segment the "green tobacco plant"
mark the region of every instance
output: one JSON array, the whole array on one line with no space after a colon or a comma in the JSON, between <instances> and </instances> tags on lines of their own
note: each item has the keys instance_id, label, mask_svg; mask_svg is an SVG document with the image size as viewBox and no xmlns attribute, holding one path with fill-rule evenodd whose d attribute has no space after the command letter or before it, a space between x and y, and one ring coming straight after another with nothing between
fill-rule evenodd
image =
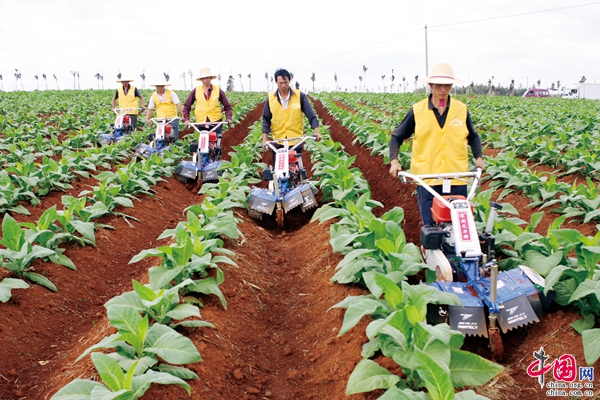
<instances>
[{"instance_id":1,"label":"green tobacco plant","mask_svg":"<svg viewBox=\"0 0 600 400\"><path fill-rule=\"evenodd\" d=\"M369 325L366 330L369 341L364 345L362 354L365 359L358 364L348 380L346 395L366 392L377 389L386 389L385 397L391 398L400 391L416 391L426 387L430 399L455 399L454 387L480 386L502 371L502 367L475 354L460 350L465 337L459 332L451 330L447 324L430 325L426 324L427 302L442 302L448 304L461 305L456 296L441 292L431 286L419 285L412 286L405 282L398 283L378 272L367 272L364 280L372 294L367 296L350 297L333 307L347 308L340 334L344 334L358 323L363 316L372 314L375 319ZM406 376L404 380L369 360L378 350L398 364Z\"/></svg>"},{"instance_id":2,"label":"green tobacco plant","mask_svg":"<svg viewBox=\"0 0 600 400\"><path fill-rule=\"evenodd\" d=\"M76 361L80 360L92 351L103 349L116 349L115 353L100 356L92 355L97 359L101 358L103 366L96 365L100 374L111 371L105 375L114 377L109 382L103 378L109 388L114 392L125 391L120 393L127 398L139 398L148 388L152 382L181 384L189 393L189 386L182 379L198 379L197 375L188 368L177 366L201 361L201 356L191 340L165 325L158 323L150 325L147 315L142 317L138 311L132 307L115 305L107 309L109 319L112 325L117 328L118 332L104 339L86 350ZM80 384L86 385L90 384L80 381L75 381L63 388L68 393ZM133 382L137 377L137 384L133 387Z\"/></svg>"},{"instance_id":3,"label":"green tobacco plant","mask_svg":"<svg viewBox=\"0 0 600 400\"><path fill-rule=\"evenodd\" d=\"M319 220L323 222L333 218L339 218L339 222L331 227L330 242L334 251L345 255L344 259L336 266L336 273L331 280L341 283L359 282L365 272L373 270L386 274L393 274L403 278L414 274L427 267L423 262L418 248L413 244L407 243L401 224L404 217L404 211L397 207L387 212L379 218L375 217L371 210L373 206L381 204L370 199L369 195L365 194L355 203L351 201L344 202L345 208L337 208L327 205L320 207L313 216L312 220Z\"/></svg>"},{"instance_id":4,"label":"green tobacco plant","mask_svg":"<svg viewBox=\"0 0 600 400\"><path fill-rule=\"evenodd\" d=\"M121 193L132 195L143 193L149 195L153 195L156 193L150 188L150 184L156 184L156 183L153 177L151 183L142 178L146 174L138 168L136 170L136 163L132 161L131 163L126 166L119 168L114 172L110 171L103 171L97 175L97 179L110 186L118 185Z\"/></svg>"},{"instance_id":5,"label":"green tobacco plant","mask_svg":"<svg viewBox=\"0 0 600 400\"><path fill-rule=\"evenodd\" d=\"M225 171L217 183L204 183L199 192L211 200L207 202L213 206L220 206L220 209L224 211L234 208L245 208L247 195L250 190L248 186L248 178L243 175L232 175L229 170ZM195 206L194 210L199 209ZM199 210L196 214L200 214Z\"/></svg>"},{"instance_id":6,"label":"green tobacco plant","mask_svg":"<svg viewBox=\"0 0 600 400\"><path fill-rule=\"evenodd\" d=\"M228 171L228 176L239 177L245 185L254 184L260 182L258 171L263 170L268 166L264 163L254 163L254 158L257 152L253 149L249 149L244 146L233 146L232 149L236 151L229 153L230 161L222 160L218 170Z\"/></svg>"},{"instance_id":7,"label":"green tobacco plant","mask_svg":"<svg viewBox=\"0 0 600 400\"><path fill-rule=\"evenodd\" d=\"M238 203L226 199L223 201L213 201L207 198L199 205L197 204L187 208L187 221L178 223L178 227L181 226L187 230L192 234L199 237L203 237L207 239L223 236L233 239L243 236L237 225L238 221L231 210L234 207L239 207ZM174 235L174 230L165 230L158 239L169 237Z\"/></svg>"},{"instance_id":8,"label":"green tobacco plant","mask_svg":"<svg viewBox=\"0 0 600 400\"><path fill-rule=\"evenodd\" d=\"M14 184L6 170L2 169L0 172L0 214L9 211L26 215L30 215L29 211L24 206L17 204L21 199L28 198L31 202L37 196L31 191L27 191L23 192L19 187Z\"/></svg>"},{"instance_id":9,"label":"green tobacco plant","mask_svg":"<svg viewBox=\"0 0 600 400\"><path fill-rule=\"evenodd\" d=\"M223 242L217 239L206 240L185 234L178 238L178 244L167 246L162 246L154 249L144 250L132 258L131 263L137 262L147 257L162 257L162 265L150 268L149 272L151 285L149 286L154 290L169 287L172 282L176 285L189 279L193 279L193 284L185 286L185 291L216 295L220 300L224 308L227 309L227 302L219 287L224 280L224 275L216 263L221 262L236 265L233 261L225 256L213 256L211 252L219 252L233 255L233 253L221 248ZM216 278L208 277L207 268L217 269Z\"/></svg>"},{"instance_id":10,"label":"green tobacco plant","mask_svg":"<svg viewBox=\"0 0 600 400\"><path fill-rule=\"evenodd\" d=\"M56 211L57 218L56 218L63 232L70 234L69 239L76 241L79 245L84 246L87 244L95 246L95 226L93 222L89 221L83 221L78 217L77 213L79 209L80 203L75 201L69 202L69 198L67 195L65 207L61 210Z\"/></svg>"},{"instance_id":11,"label":"green tobacco plant","mask_svg":"<svg viewBox=\"0 0 600 400\"><path fill-rule=\"evenodd\" d=\"M92 351L103 349L117 349L117 354L113 355L122 368L127 371L139 360L135 373L137 375L144 373L147 369L162 367L167 370L174 368L166 364L161 364L158 357L168 363L178 365L201 361L201 357L191 340L168 326L157 323L150 325L148 316L142 317L133 307L108 307L108 316L111 323L119 331L85 350L76 361L80 360ZM172 371L180 370L179 375L185 375L185 379L197 378L196 374L184 368L176 368Z\"/></svg>"},{"instance_id":12,"label":"green tobacco plant","mask_svg":"<svg viewBox=\"0 0 600 400\"><path fill-rule=\"evenodd\" d=\"M40 173L36 167L34 161L36 156L29 154L20 161L17 162L13 165L4 167L6 172L15 185L20 190L22 199L26 199L34 206L39 204L40 202L39 198L35 194L38 186L41 180Z\"/></svg>"},{"instance_id":13,"label":"green tobacco plant","mask_svg":"<svg viewBox=\"0 0 600 400\"><path fill-rule=\"evenodd\" d=\"M192 279L187 279L181 283L168 289L160 289L154 290L147 285L143 285L134 280L133 285L134 291L127 292L108 301L105 305L108 311L111 307L128 307L133 309L137 312L147 316L157 323L163 324L175 329L177 326L196 327L215 327L207 322L196 319L177 322L171 322L174 320L183 320L187 318L194 317L200 318L200 312L198 307L191 304L179 304L180 298L179 291L189 285L195 284ZM108 314L119 313L119 310L112 310Z\"/></svg>"},{"instance_id":14,"label":"green tobacco plant","mask_svg":"<svg viewBox=\"0 0 600 400\"><path fill-rule=\"evenodd\" d=\"M127 193L122 193L120 184L110 184L105 181L101 181L98 186L95 187L91 190L82 191L78 196L81 197L91 195L88 200L93 204L98 202L102 202L110 212L110 214L132 219L139 221L135 218L126 214L114 211L115 207L119 206L134 208L131 198L140 201L132 195Z\"/></svg>"},{"instance_id":15,"label":"green tobacco plant","mask_svg":"<svg viewBox=\"0 0 600 400\"><path fill-rule=\"evenodd\" d=\"M358 168L350 168L356 157L350 157L346 154L342 152L336 151L341 145L330 140L324 140L322 145L325 150L319 153L320 160L313 165L313 177L318 180L317 184L320 188L323 194L323 200L326 201L332 200L339 204L345 201L354 201L360 196L369 191L368 183L364 178Z\"/></svg>"},{"instance_id":16,"label":"green tobacco plant","mask_svg":"<svg viewBox=\"0 0 600 400\"><path fill-rule=\"evenodd\" d=\"M4 261L3 266L14 273L20 278L26 278L44 287L56 292L57 288L51 281L44 276L30 270L30 264L37 259L42 259L56 253L55 251L38 245L34 245L27 241L27 236L24 229L22 229L18 222L8 214L5 214L2 224L2 239L0 239L0 243L7 248L0 250L0 256Z\"/></svg>"},{"instance_id":17,"label":"green tobacco plant","mask_svg":"<svg viewBox=\"0 0 600 400\"><path fill-rule=\"evenodd\" d=\"M101 353L93 353L91 357L95 367L104 385L96 381L90 380L76 379L62 388L50 400L84 400L107 399L134 400L142 397L150 387L152 383L163 384L176 384L181 386L190 394L192 389L185 381L167 372L148 370L144 374L134 375L139 362L135 362L126 373L112 356Z\"/></svg>"},{"instance_id":18,"label":"green tobacco plant","mask_svg":"<svg viewBox=\"0 0 600 400\"><path fill-rule=\"evenodd\" d=\"M73 186L67 183L75 179L74 174L67 164L62 164L48 157L44 156L42 162L39 168L40 177L41 179L36 191L37 195L42 196L47 194L53 190L58 190L65 191Z\"/></svg>"},{"instance_id":19,"label":"green tobacco plant","mask_svg":"<svg viewBox=\"0 0 600 400\"><path fill-rule=\"evenodd\" d=\"M111 214L108 208L103 202L96 202L91 205L87 205L87 201L91 200L87 197L62 196L61 200L64 206L71 210L73 215L77 216L77 218L83 222L90 223L94 220L103 216ZM114 228L109 225L94 223L94 226L98 226L104 228Z\"/></svg>"},{"instance_id":20,"label":"green tobacco plant","mask_svg":"<svg viewBox=\"0 0 600 400\"><path fill-rule=\"evenodd\" d=\"M25 233L25 238L27 242L36 243L45 248L53 250L55 253L48 256L48 260L60 265L76 270L75 266L71 259L64 254L64 249L59 247L60 243L79 240L81 239L68 232L63 232L61 227L55 223L59 218L56 206L52 206L44 211L36 223L24 222L20 223L20 226L26 228Z\"/></svg>"}]
</instances>

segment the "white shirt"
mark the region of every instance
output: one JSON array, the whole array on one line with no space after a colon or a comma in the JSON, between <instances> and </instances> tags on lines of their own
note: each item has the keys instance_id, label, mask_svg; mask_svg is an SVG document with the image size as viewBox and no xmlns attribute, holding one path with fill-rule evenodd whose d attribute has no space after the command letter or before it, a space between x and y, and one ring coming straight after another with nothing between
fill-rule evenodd
<instances>
[{"instance_id":1,"label":"white shirt","mask_svg":"<svg viewBox=\"0 0 600 400\"><path fill-rule=\"evenodd\" d=\"M180 103L180 101L175 91L171 90L171 98L174 104L176 105ZM150 96L150 99L148 107L150 109L154 109L157 107L156 106L153 99L154 96ZM167 94L167 89L165 89L165 92L161 95L156 92L156 93L158 97L159 101L163 102L165 100L166 92Z\"/></svg>"},{"instance_id":2,"label":"white shirt","mask_svg":"<svg viewBox=\"0 0 600 400\"><path fill-rule=\"evenodd\" d=\"M286 98L282 98L282 97L279 91L278 94L283 110L284 109L285 110L288 108L291 92L290 90Z\"/></svg>"}]
</instances>

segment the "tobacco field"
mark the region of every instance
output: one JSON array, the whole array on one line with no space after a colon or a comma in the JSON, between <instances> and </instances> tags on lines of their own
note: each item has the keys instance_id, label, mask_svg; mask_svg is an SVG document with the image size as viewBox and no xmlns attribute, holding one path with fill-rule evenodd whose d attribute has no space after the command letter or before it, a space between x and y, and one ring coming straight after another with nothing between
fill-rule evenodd
<instances>
[{"instance_id":1,"label":"tobacco field","mask_svg":"<svg viewBox=\"0 0 600 400\"><path fill-rule=\"evenodd\" d=\"M145 142L152 129L141 122L128 141L102 146L98 136L108 132L114 117L109 106L112 90L0 92L0 206L2 222L0 252L0 400L47 399L471 399L547 399L549 389L530 373L542 346L548 358L545 382L566 383L564 398L597 398L600 394L596 377L600 363L600 101L476 96L457 96L467 104L482 141L486 166L482 183L473 201L476 223L484 227L491 200L503 206L494 226L499 267L504 270L526 265L537 271L556 295L540 321L503 334L504 355L495 360L484 337L465 337L444 324L433 326L425 322L427 303L446 299L425 283L427 267L420 254L420 219L414 187L389 175L388 137L420 95L375 93L309 93L309 97L321 123L322 142L308 142L303 157L320 206L303 213L299 207L286 214L283 229L272 218L252 219L247 215L246 200L251 187L262 184L260 173L270 161L270 155L261 151L261 118L266 92L228 92L234 111L234 123L224 129L222 174L218 183L181 183L173 174L180 161L191 158L187 150L195 132L181 124L180 139L161 157L133 158L133 146ZM399 160L405 169L410 165L410 141L401 146ZM569 380L566 373L581 367L593 375Z\"/></svg>"}]
</instances>

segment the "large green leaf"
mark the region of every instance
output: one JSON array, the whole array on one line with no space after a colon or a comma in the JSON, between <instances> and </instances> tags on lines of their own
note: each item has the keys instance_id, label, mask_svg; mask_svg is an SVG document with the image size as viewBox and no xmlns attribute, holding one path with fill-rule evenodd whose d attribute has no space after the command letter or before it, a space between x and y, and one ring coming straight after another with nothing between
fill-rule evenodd
<instances>
[{"instance_id":1,"label":"large green leaf","mask_svg":"<svg viewBox=\"0 0 600 400\"><path fill-rule=\"evenodd\" d=\"M137 335L139 330L139 326L142 318L137 310L128 305L114 304L107 307L107 315L112 325L117 328L120 333L131 333Z\"/></svg>"},{"instance_id":2,"label":"large green leaf","mask_svg":"<svg viewBox=\"0 0 600 400\"><path fill-rule=\"evenodd\" d=\"M386 276L379 273L375 273L375 281L378 286L382 288L385 298L388 303L394 310L398 310L404 301L404 295L402 291L398 285Z\"/></svg>"},{"instance_id":3,"label":"large green leaf","mask_svg":"<svg viewBox=\"0 0 600 400\"><path fill-rule=\"evenodd\" d=\"M503 371L503 367L484 358L476 354L458 349L451 349L450 369L452 382L455 387L474 386L482 385Z\"/></svg>"},{"instance_id":4,"label":"large green leaf","mask_svg":"<svg viewBox=\"0 0 600 400\"><path fill-rule=\"evenodd\" d=\"M151 370L149 370L144 374L133 378L131 389L132 395L131 399L136 399L142 397L151 384L154 383L165 385L172 384L176 384L182 387L187 391L188 395L191 394L191 389L188 383L181 379L167 372L158 372Z\"/></svg>"},{"instance_id":5,"label":"large green leaf","mask_svg":"<svg viewBox=\"0 0 600 400\"><path fill-rule=\"evenodd\" d=\"M114 305L119 305L128 306L134 309L139 313L144 312L146 308L144 306L139 296L134 292L126 292L121 295L114 297L107 301L104 306L107 308Z\"/></svg>"},{"instance_id":6,"label":"large green leaf","mask_svg":"<svg viewBox=\"0 0 600 400\"><path fill-rule=\"evenodd\" d=\"M98 352L92 353L92 360L102 380L110 390L115 392L124 389L128 389L128 387L123 387L124 379L125 375L122 370L117 361L108 355Z\"/></svg>"},{"instance_id":7,"label":"large green leaf","mask_svg":"<svg viewBox=\"0 0 600 400\"><path fill-rule=\"evenodd\" d=\"M432 400L439 400L454 399L454 387L450 376L450 372L448 368L440 364L431 356L417 348L414 351L416 366L416 372L422 380L430 395Z\"/></svg>"},{"instance_id":8,"label":"large green leaf","mask_svg":"<svg viewBox=\"0 0 600 400\"><path fill-rule=\"evenodd\" d=\"M552 269L560 264L563 258L563 252L556 252L550 255L551 256L546 256L536 251L532 250L525 251L525 258L527 261L529 266L541 275L545 277L550 273Z\"/></svg>"},{"instance_id":9,"label":"large green leaf","mask_svg":"<svg viewBox=\"0 0 600 400\"><path fill-rule=\"evenodd\" d=\"M95 242L95 232L94 234L95 227L93 222L87 222L76 220L71 220L71 224L75 229L78 232L85 238L89 240L93 243Z\"/></svg>"},{"instance_id":10,"label":"large green leaf","mask_svg":"<svg viewBox=\"0 0 600 400\"><path fill-rule=\"evenodd\" d=\"M426 393L422 392L414 391L408 388L400 390L396 387L392 387L386 391L386 392L376 400L426 400L427 398Z\"/></svg>"},{"instance_id":11,"label":"large green leaf","mask_svg":"<svg viewBox=\"0 0 600 400\"><path fill-rule=\"evenodd\" d=\"M5 214L2 224L2 238L0 239L0 243L10 250L19 251L23 245L25 232L24 231L16 220L8 214Z\"/></svg>"},{"instance_id":12,"label":"large green leaf","mask_svg":"<svg viewBox=\"0 0 600 400\"><path fill-rule=\"evenodd\" d=\"M488 400L490 399L486 397L478 394L475 391L471 390L465 390L467 391L462 391L455 394L454 400Z\"/></svg>"},{"instance_id":13,"label":"large green leaf","mask_svg":"<svg viewBox=\"0 0 600 400\"><path fill-rule=\"evenodd\" d=\"M595 293L596 289L600 284L600 282L590 279L586 279L585 281L579 284L573 293L569 300L569 304L570 303L588 295Z\"/></svg>"},{"instance_id":14,"label":"large green leaf","mask_svg":"<svg viewBox=\"0 0 600 400\"><path fill-rule=\"evenodd\" d=\"M6 303L11 297L11 290L14 289L25 288L29 288L29 284L21 279L7 278L3 279L5 280L0 281L0 301Z\"/></svg>"},{"instance_id":15,"label":"large green leaf","mask_svg":"<svg viewBox=\"0 0 600 400\"><path fill-rule=\"evenodd\" d=\"M346 394L347 396L358 393L369 392L376 389L388 389L393 387L400 381L400 377L393 374L373 361L368 359L362 359L356 366L349 378L346 388Z\"/></svg>"},{"instance_id":16,"label":"large green leaf","mask_svg":"<svg viewBox=\"0 0 600 400\"><path fill-rule=\"evenodd\" d=\"M179 320L194 316L200 318L200 313L198 307L190 304L180 304L173 309L169 311L166 315L174 319Z\"/></svg>"},{"instance_id":17,"label":"large green leaf","mask_svg":"<svg viewBox=\"0 0 600 400\"><path fill-rule=\"evenodd\" d=\"M171 269L161 266L150 267L149 274L151 284L151 288L155 290L165 287L174 279L184 271L186 267L185 265L181 265Z\"/></svg>"},{"instance_id":18,"label":"large green leaf","mask_svg":"<svg viewBox=\"0 0 600 400\"><path fill-rule=\"evenodd\" d=\"M162 372L165 372L181 379L199 379L198 375L189 369L187 368L176 366L165 364L160 364L157 369Z\"/></svg>"},{"instance_id":19,"label":"large green leaf","mask_svg":"<svg viewBox=\"0 0 600 400\"><path fill-rule=\"evenodd\" d=\"M379 310L384 308L378 300L366 298L363 298L359 301L354 303L349 307L344 315L343 324L341 329L339 333L339 337L345 333L358 324L358 323L363 316L372 314Z\"/></svg>"},{"instance_id":20,"label":"large green leaf","mask_svg":"<svg viewBox=\"0 0 600 400\"><path fill-rule=\"evenodd\" d=\"M57 288L49 279L42 275L37 273L31 272L27 272L23 275L32 281L46 288L55 292L59 291L58 290Z\"/></svg>"},{"instance_id":21,"label":"large green leaf","mask_svg":"<svg viewBox=\"0 0 600 400\"><path fill-rule=\"evenodd\" d=\"M587 364L591 366L600 358L600 329L590 329L583 331L582 336L584 349L584 353Z\"/></svg>"},{"instance_id":22,"label":"large green leaf","mask_svg":"<svg viewBox=\"0 0 600 400\"><path fill-rule=\"evenodd\" d=\"M202 293L205 294L212 294L216 295L219 299L224 309L227 309L227 302L224 295L220 289L218 284L213 277L209 277L201 280L194 281L194 284L190 285L187 287L189 291Z\"/></svg>"},{"instance_id":23,"label":"large green leaf","mask_svg":"<svg viewBox=\"0 0 600 400\"><path fill-rule=\"evenodd\" d=\"M90 380L75 379L75 380L71 382L58 391L56 394L51 397L51 400L92 400L91 396L92 392L95 388L105 388L105 386L98 382Z\"/></svg>"},{"instance_id":24,"label":"large green leaf","mask_svg":"<svg viewBox=\"0 0 600 400\"><path fill-rule=\"evenodd\" d=\"M191 340L172 329L164 325L158 324L154 324L148 331L146 342L145 351L156 354L166 361L173 364L187 364L196 362L202 360L201 356Z\"/></svg>"}]
</instances>

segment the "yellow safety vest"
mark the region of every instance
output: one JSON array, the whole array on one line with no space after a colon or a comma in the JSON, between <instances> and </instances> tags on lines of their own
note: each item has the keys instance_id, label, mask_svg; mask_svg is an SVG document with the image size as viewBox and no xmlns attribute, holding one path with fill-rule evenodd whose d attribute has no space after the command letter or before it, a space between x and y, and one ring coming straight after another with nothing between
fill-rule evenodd
<instances>
[{"instance_id":1,"label":"yellow safety vest","mask_svg":"<svg viewBox=\"0 0 600 400\"><path fill-rule=\"evenodd\" d=\"M203 85L199 85L196 90L195 118L196 122L204 122L208 119L211 123L222 119L222 114L219 101L220 91L220 87L216 85L212 85L212 91L209 100L205 99Z\"/></svg>"},{"instance_id":2,"label":"yellow safety vest","mask_svg":"<svg viewBox=\"0 0 600 400\"><path fill-rule=\"evenodd\" d=\"M157 118L169 117L177 117L177 110L176 106L173 102L172 97L172 91L165 88L164 100L160 102L159 97L157 92L153 92L152 98L155 105L156 110Z\"/></svg>"},{"instance_id":3,"label":"yellow safety vest","mask_svg":"<svg viewBox=\"0 0 600 400\"><path fill-rule=\"evenodd\" d=\"M412 106L415 118L415 131L412 143L411 172L416 175L423 174L461 172L467 172L469 165L467 138L469 133L466 125L467 117L467 108L465 104L453 98L450 104L444 126L440 127L433 110L428 108L428 98ZM426 180L427 185L441 184L440 180ZM452 185L465 185L466 181L452 180Z\"/></svg>"},{"instance_id":4,"label":"yellow safety vest","mask_svg":"<svg viewBox=\"0 0 600 400\"><path fill-rule=\"evenodd\" d=\"M300 96L301 92L298 90L291 92L287 109L284 110L277 97L279 96L274 92L269 94L268 98L270 110L272 115L271 124L271 131L274 139L295 138L299 137L303 135L303 114L301 109Z\"/></svg>"},{"instance_id":5,"label":"yellow safety vest","mask_svg":"<svg viewBox=\"0 0 600 400\"><path fill-rule=\"evenodd\" d=\"M130 85L127 95L125 95L122 84L118 89L118 94L119 108L135 108L126 114L138 115L138 100L135 95L136 88L132 85Z\"/></svg>"}]
</instances>

